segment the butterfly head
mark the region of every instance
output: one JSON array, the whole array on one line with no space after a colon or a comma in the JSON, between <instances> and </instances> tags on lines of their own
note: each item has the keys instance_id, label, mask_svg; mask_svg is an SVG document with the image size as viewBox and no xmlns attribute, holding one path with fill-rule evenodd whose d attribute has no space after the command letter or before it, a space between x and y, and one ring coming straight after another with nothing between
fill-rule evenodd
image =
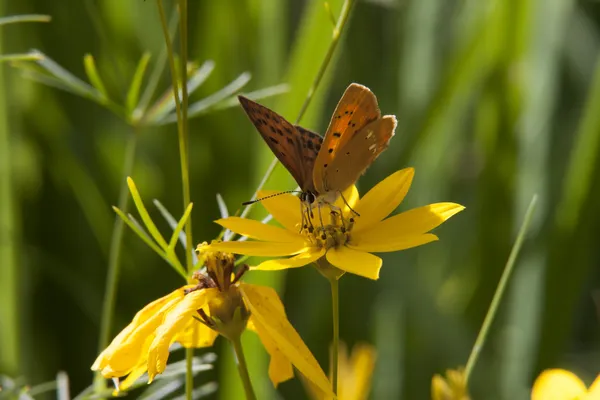
<instances>
[{"instance_id":1,"label":"butterfly head","mask_svg":"<svg viewBox=\"0 0 600 400\"><path fill-rule=\"evenodd\" d=\"M299 197L301 201L301 202L310 207L316 202L317 196L316 194L310 191L302 191Z\"/></svg>"}]
</instances>

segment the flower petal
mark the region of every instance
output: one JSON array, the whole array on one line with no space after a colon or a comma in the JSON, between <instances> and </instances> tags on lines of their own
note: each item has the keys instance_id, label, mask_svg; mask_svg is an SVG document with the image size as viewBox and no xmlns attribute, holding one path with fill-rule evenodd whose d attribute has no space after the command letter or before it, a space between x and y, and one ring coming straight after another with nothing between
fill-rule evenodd
<instances>
[{"instance_id":1,"label":"flower petal","mask_svg":"<svg viewBox=\"0 0 600 400\"><path fill-rule=\"evenodd\" d=\"M555 400L576 399L586 394L587 389L584 383L572 372L560 369L550 369L542 372L535 381L532 389L531 400Z\"/></svg>"},{"instance_id":2,"label":"flower petal","mask_svg":"<svg viewBox=\"0 0 600 400\"><path fill-rule=\"evenodd\" d=\"M414 174L414 168L405 168L390 175L371 189L356 205L353 209L361 216L356 218L354 229L363 229L382 220L398 207L405 197L411 185Z\"/></svg>"},{"instance_id":3,"label":"flower petal","mask_svg":"<svg viewBox=\"0 0 600 400\"><path fill-rule=\"evenodd\" d=\"M591 400L596 399L600 399L600 376L599 374L589 388L588 393L588 399Z\"/></svg>"},{"instance_id":4,"label":"flower petal","mask_svg":"<svg viewBox=\"0 0 600 400\"><path fill-rule=\"evenodd\" d=\"M214 221L218 224L228 229L241 235L247 236L251 238L264 241L283 242L292 242L304 239L302 237L299 233L292 233L291 231L250 219L237 217L229 217Z\"/></svg>"},{"instance_id":5,"label":"flower petal","mask_svg":"<svg viewBox=\"0 0 600 400\"><path fill-rule=\"evenodd\" d=\"M351 242L346 245L346 246L353 249L366 252L388 252L399 251L423 245L438 240L437 236L433 234L426 234L403 236L394 237L394 236L387 237L384 241L371 239L371 237L361 232L355 236L353 234Z\"/></svg>"},{"instance_id":6,"label":"flower petal","mask_svg":"<svg viewBox=\"0 0 600 400\"><path fill-rule=\"evenodd\" d=\"M175 336L175 341L179 342L184 348L200 348L212 346L218 334L218 333L210 328L194 319L191 319L188 324L181 333Z\"/></svg>"},{"instance_id":7,"label":"flower petal","mask_svg":"<svg viewBox=\"0 0 600 400\"><path fill-rule=\"evenodd\" d=\"M255 267L251 267L252 270L279 270L300 267L307 265L321 258L325 253L324 249L311 248L307 251L290 258L270 260L264 262Z\"/></svg>"},{"instance_id":8,"label":"flower petal","mask_svg":"<svg viewBox=\"0 0 600 400\"><path fill-rule=\"evenodd\" d=\"M305 243L301 241L290 243L264 242L254 241L233 241L231 242L214 242L209 245L212 250L252 256L279 257L297 254L307 250Z\"/></svg>"},{"instance_id":9,"label":"flower petal","mask_svg":"<svg viewBox=\"0 0 600 400\"><path fill-rule=\"evenodd\" d=\"M156 331L156 335L149 349L148 358L148 367L149 383L153 380L156 375L164 371L169 354L169 348L177 334L183 331L196 311L206 305L209 299L215 296L217 289L203 289L194 291L184 296L175 307L166 314L164 320Z\"/></svg>"},{"instance_id":10,"label":"flower petal","mask_svg":"<svg viewBox=\"0 0 600 400\"><path fill-rule=\"evenodd\" d=\"M98 357L92 366L92 370L101 370L102 374L105 378L121 377L128 374L140 363L141 359L145 357L145 352L148 347L147 338L153 336L155 330L161 323L165 313L179 302L184 294L183 288L179 288L168 295L154 301L146 306L136 314L131 323L116 336L111 343Z\"/></svg>"},{"instance_id":11,"label":"flower petal","mask_svg":"<svg viewBox=\"0 0 600 400\"><path fill-rule=\"evenodd\" d=\"M252 321L254 317L250 317L252 324L253 330L258 334L260 339L270 356L270 360L268 372L270 379L275 387L277 387L279 383L292 379L294 375L292 364L271 338L266 329L259 321Z\"/></svg>"},{"instance_id":12,"label":"flower petal","mask_svg":"<svg viewBox=\"0 0 600 400\"><path fill-rule=\"evenodd\" d=\"M302 219L301 214L301 203L299 197L289 193L285 193L280 195L268 198L261 201L261 203L265 208L273 217L277 221L285 228L293 232L298 232L299 230ZM258 191L258 198L262 198L275 195L280 191Z\"/></svg>"},{"instance_id":13,"label":"flower petal","mask_svg":"<svg viewBox=\"0 0 600 400\"><path fill-rule=\"evenodd\" d=\"M353 348L350 359L348 359L345 347L340 344L339 361L339 390L338 397L341 399L368 399L371 386L371 382L375 365L376 354L374 346L364 343L356 343Z\"/></svg>"},{"instance_id":14,"label":"flower petal","mask_svg":"<svg viewBox=\"0 0 600 400\"><path fill-rule=\"evenodd\" d=\"M120 382L118 389L120 391L125 391L131 387L147 370L147 360L144 360L130 372L126 379Z\"/></svg>"},{"instance_id":15,"label":"flower petal","mask_svg":"<svg viewBox=\"0 0 600 400\"><path fill-rule=\"evenodd\" d=\"M242 283L240 287L246 303L252 314L254 326L269 338L293 365L328 396L333 396L329 381L318 363L297 332L289 322L281 307L279 297L272 288Z\"/></svg>"},{"instance_id":16,"label":"flower petal","mask_svg":"<svg viewBox=\"0 0 600 400\"><path fill-rule=\"evenodd\" d=\"M378 279L382 262L381 258L365 252L351 249L345 246L342 246L338 248L332 248L328 250L326 255L328 262L342 270L371 279Z\"/></svg>"},{"instance_id":17,"label":"flower petal","mask_svg":"<svg viewBox=\"0 0 600 400\"><path fill-rule=\"evenodd\" d=\"M425 233L435 228L460 211L464 210L464 206L453 203L435 203L410 210L391 217L373 225L360 227L353 226L352 235L354 237L359 234L369 239L369 241L378 241L385 242L388 238L401 237ZM360 216L357 221L361 218Z\"/></svg>"}]
</instances>

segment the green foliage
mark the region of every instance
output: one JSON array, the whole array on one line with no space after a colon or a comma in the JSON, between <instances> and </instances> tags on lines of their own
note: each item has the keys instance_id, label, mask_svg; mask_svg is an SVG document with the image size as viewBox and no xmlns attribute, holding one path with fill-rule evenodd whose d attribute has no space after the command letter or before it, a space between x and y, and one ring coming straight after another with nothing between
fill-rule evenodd
<instances>
[{"instance_id":1,"label":"green foliage","mask_svg":"<svg viewBox=\"0 0 600 400\"><path fill-rule=\"evenodd\" d=\"M366 1L355 4L345 32L300 124L323 134L340 94L350 81L365 84L377 95L383 113L398 115L400 126L389 148L359 181L361 194L391 172L410 165L416 168L414 184L401 210L442 200L464 204L467 210L436 231L440 242L385 257L379 282L346 276L340 283L340 332L345 342L369 341L379 353L371 398L427 399L432 375L466 363L532 195L537 192L540 200L495 321L470 378L474 398L495 399L526 398L533 379L543 367L560 366L574 370L587 381L598 371L598 263L597 231L600 226L598 160L600 155L598 46L599 18L593 6L584 2L504 0L468 1ZM187 273L176 247L186 220L194 220L194 244L219 236L219 209L241 210L240 202L249 200L274 157L237 105L237 92L258 100L294 121L326 55L342 2L258 0L243 2L189 2L189 55L187 89L190 95L190 186L194 212L182 205L175 104L155 2L111 0L79 2L66 9L59 1L0 2L0 353L0 373L10 375L14 390L53 380L36 398L54 398L56 370L68 372L70 393L81 393L91 382L90 366L95 357L113 217L110 206L123 204L118 194L129 191L123 174L133 177L146 202L157 198L156 207L145 207L132 180L129 186L141 223L123 207L114 209L125 225L115 316L110 335L117 333L144 304L180 286ZM315 271L307 268L278 273L248 273L251 281L276 287L285 301L287 315L322 365L326 365L331 329L328 285ZM239 380L229 349L219 352L218 367L196 377L197 387L209 381L219 382L218 398L239 397ZM265 376L267 358L256 338L244 336L244 346L258 398L272 398L273 391ZM278 166L265 187L284 191L295 186L288 173ZM41 11L53 16L50 24L6 24L30 19L5 16ZM297 381L282 384L278 390L285 399L305 398ZM172 12L169 28L176 38L177 14ZM252 215L265 214L260 205L254 205ZM181 381L168 395L181 394Z\"/></svg>"}]
</instances>

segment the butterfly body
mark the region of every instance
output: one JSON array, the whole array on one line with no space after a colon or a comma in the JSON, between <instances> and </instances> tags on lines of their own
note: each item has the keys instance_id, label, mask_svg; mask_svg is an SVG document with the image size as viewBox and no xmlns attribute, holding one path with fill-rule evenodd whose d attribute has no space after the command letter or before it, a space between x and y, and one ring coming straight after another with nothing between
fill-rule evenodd
<instances>
[{"instance_id":1,"label":"butterfly body","mask_svg":"<svg viewBox=\"0 0 600 400\"><path fill-rule=\"evenodd\" d=\"M237 97L246 113L272 151L293 176L302 191L299 199L310 208L324 204L333 204L341 192L356 182L361 175L388 145L396 126L396 117L391 115L382 117L374 94L365 86L353 83L346 90L335 110L324 138L318 134L296 125L290 123L272 110L242 96Z\"/></svg>"}]
</instances>

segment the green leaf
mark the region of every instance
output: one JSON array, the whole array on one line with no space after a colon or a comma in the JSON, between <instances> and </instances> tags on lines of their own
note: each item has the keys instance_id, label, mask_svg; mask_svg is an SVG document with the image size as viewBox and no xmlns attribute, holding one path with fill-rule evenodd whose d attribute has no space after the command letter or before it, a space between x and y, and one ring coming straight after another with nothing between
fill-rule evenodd
<instances>
[{"instance_id":1,"label":"green leaf","mask_svg":"<svg viewBox=\"0 0 600 400\"><path fill-rule=\"evenodd\" d=\"M199 101L190 104L188 110L188 117L195 117L205 112L218 103L233 95L248 83L252 76L248 72L244 72L233 81L218 91L207 97ZM175 113L171 113L158 121L159 126L169 123L176 122L177 118Z\"/></svg>"},{"instance_id":2,"label":"green leaf","mask_svg":"<svg viewBox=\"0 0 600 400\"><path fill-rule=\"evenodd\" d=\"M161 234L152 220L146 209L144 205L141 197L133 180L128 176L127 183L131 194L137 209L144 223L150 234L163 250L167 251L166 250L168 247L167 243Z\"/></svg>"},{"instance_id":3,"label":"green leaf","mask_svg":"<svg viewBox=\"0 0 600 400\"><path fill-rule=\"evenodd\" d=\"M140 90L144 75L148 65L150 58L150 53L144 53L139 62L135 72L129 89L127 94L126 103L126 107L128 114L130 114L131 119L136 120L140 117L135 115L131 115L138 103Z\"/></svg>"},{"instance_id":4,"label":"green leaf","mask_svg":"<svg viewBox=\"0 0 600 400\"><path fill-rule=\"evenodd\" d=\"M26 53L23 53L19 54L8 54L0 55L0 63L2 62L19 61L38 61L42 58L41 57L40 55L34 55Z\"/></svg>"},{"instance_id":5,"label":"green leaf","mask_svg":"<svg viewBox=\"0 0 600 400\"><path fill-rule=\"evenodd\" d=\"M23 15L18 15L0 18L0 26L16 23L31 22L50 22L52 17L48 15L36 14L25 14Z\"/></svg>"},{"instance_id":6,"label":"green leaf","mask_svg":"<svg viewBox=\"0 0 600 400\"><path fill-rule=\"evenodd\" d=\"M90 82L98 91L104 100L105 103L109 98L104 84L97 70L94 58L91 54L86 54L84 57L84 65L86 73Z\"/></svg>"},{"instance_id":7,"label":"green leaf","mask_svg":"<svg viewBox=\"0 0 600 400\"><path fill-rule=\"evenodd\" d=\"M166 115L174 111L176 107L175 100L174 101L172 86L169 87L157 102L154 103L154 104L146 115L145 120L150 124L155 124ZM187 86L189 95L191 95L210 75L214 69L214 62L208 59L200 68L196 70L189 76ZM181 89L179 92L181 96Z\"/></svg>"},{"instance_id":8,"label":"green leaf","mask_svg":"<svg viewBox=\"0 0 600 400\"><path fill-rule=\"evenodd\" d=\"M182 232L185 225L189 217L193 207L193 203L190 203L186 209L182 217L178 223L174 230L168 246L170 250L174 250L180 233Z\"/></svg>"},{"instance_id":9,"label":"green leaf","mask_svg":"<svg viewBox=\"0 0 600 400\"><path fill-rule=\"evenodd\" d=\"M178 224L178 223L169 211L156 199L154 199L153 202L167 222L172 229L175 230ZM179 240L184 249L187 251L186 246L186 238L185 233L180 231L178 235ZM194 249L190 249L192 256L192 261L194 265L198 262L198 257Z\"/></svg>"}]
</instances>

